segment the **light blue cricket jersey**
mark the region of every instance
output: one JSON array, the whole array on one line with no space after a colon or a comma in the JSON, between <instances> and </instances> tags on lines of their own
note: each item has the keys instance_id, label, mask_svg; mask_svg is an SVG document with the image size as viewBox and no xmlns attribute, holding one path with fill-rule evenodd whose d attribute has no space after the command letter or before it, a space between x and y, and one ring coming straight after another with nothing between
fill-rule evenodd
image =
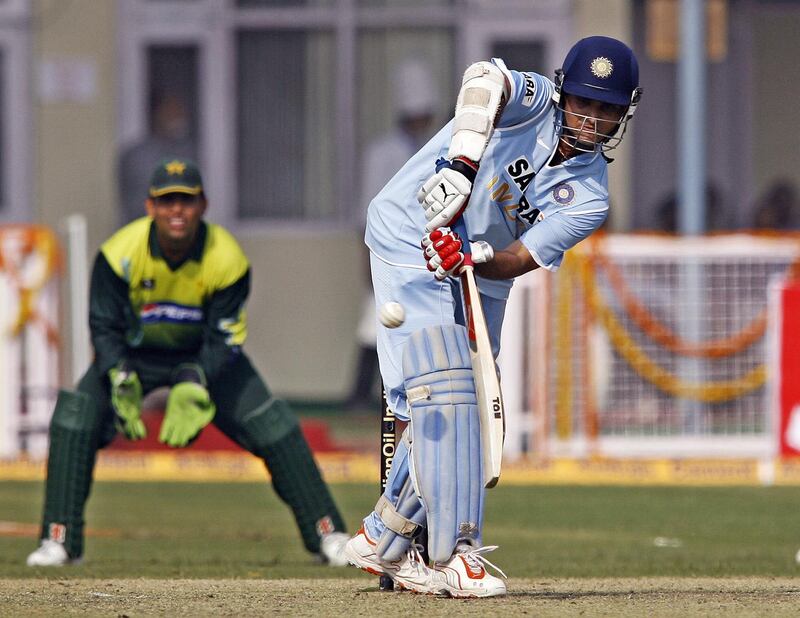
<instances>
[{"instance_id":1,"label":"light blue cricket jersey","mask_svg":"<svg viewBox=\"0 0 800 618\"><path fill-rule=\"evenodd\" d=\"M535 73L523 73L507 69L501 59L492 59L493 63L503 70L512 86L509 100L483 155L465 218L471 241L484 240L500 251L519 238L540 266L549 270L558 269L565 251L587 237L606 220L608 209L607 161L598 153L585 153L553 167L547 165L557 146L556 122L558 111L551 98L555 87L551 81ZM416 197L419 188L433 174L436 160L447 155L452 132L452 119L400 169L371 202L368 210L365 242L377 257L391 264L425 269L420 243L426 222L424 212ZM501 299L507 298L513 280L493 281L480 278L479 285L482 293Z\"/></svg>"}]
</instances>

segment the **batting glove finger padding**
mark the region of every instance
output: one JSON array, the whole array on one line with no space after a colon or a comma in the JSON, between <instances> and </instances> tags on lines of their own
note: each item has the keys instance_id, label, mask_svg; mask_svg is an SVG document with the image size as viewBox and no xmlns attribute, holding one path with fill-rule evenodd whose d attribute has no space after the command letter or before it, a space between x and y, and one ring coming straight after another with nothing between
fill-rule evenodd
<instances>
[{"instance_id":1,"label":"batting glove finger padding","mask_svg":"<svg viewBox=\"0 0 800 618\"><path fill-rule=\"evenodd\" d=\"M456 274L466 259L462 250L462 241L458 234L445 227L436 229L423 237L422 242L423 252L428 270L434 273L436 279L442 281L449 276Z\"/></svg>"}]
</instances>

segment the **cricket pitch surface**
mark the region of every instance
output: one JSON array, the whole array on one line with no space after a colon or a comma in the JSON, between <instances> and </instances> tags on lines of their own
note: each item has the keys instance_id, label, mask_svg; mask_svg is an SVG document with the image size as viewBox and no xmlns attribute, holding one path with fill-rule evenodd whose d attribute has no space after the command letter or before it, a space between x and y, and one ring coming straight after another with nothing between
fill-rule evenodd
<instances>
[{"instance_id":1,"label":"cricket pitch surface","mask_svg":"<svg viewBox=\"0 0 800 618\"><path fill-rule=\"evenodd\" d=\"M428 616L534 615L539 616L750 616L755 615L796 616L800 608L800 579L763 577L735 578L525 579L509 579L509 595L497 599L460 600L419 595L406 592L379 592L376 578L359 577L351 579L204 580L194 579L80 579L36 578L0 580L0 616L238 616L242 615L337 616L415 615L422 611Z\"/></svg>"}]
</instances>

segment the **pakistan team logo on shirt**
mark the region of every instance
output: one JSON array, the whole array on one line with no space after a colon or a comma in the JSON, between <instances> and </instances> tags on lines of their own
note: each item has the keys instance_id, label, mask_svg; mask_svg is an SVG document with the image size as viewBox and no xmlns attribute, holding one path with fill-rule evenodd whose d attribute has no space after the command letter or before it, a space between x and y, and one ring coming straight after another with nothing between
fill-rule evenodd
<instances>
[{"instance_id":1,"label":"pakistan team logo on shirt","mask_svg":"<svg viewBox=\"0 0 800 618\"><path fill-rule=\"evenodd\" d=\"M140 318L142 323L147 324L163 323L165 322L174 323L193 324L200 323L203 318L202 308L166 302L145 303L140 310Z\"/></svg>"},{"instance_id":2,"label":"pakistan team logo on shirt","mask_svg":"<svg viewBox=\"0 0 800 618\"><path fill-rule=\"evenodd\" d=\"M573 201L575 192L569 183L564 182L556 186L553 190L553 198L558 204L567 205Z\"/></svg>"}]
</instances>

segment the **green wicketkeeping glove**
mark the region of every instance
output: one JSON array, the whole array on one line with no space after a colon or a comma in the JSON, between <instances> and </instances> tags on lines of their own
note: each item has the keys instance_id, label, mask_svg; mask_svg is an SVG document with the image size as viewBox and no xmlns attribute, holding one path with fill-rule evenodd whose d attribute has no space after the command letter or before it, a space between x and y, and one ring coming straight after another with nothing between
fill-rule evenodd
<instances>
[{"instance_id":1,"label":"green wicketkeeping glove","mask_svg":"<svg viewBox=\"0 0 800 618\"><path fill-rule=\"evenodd\" d=\"M179 382L172 387L167 401L166 411L159 435L159 441L173 447L184 447L213 419L216 409L215 405L211 400L207 389L201 385L193 382Z\"/></svg>"},{"instance_id":2,"label":"green wicketkeeping glove","mask_svg":"<svg viewBox=\"0 0 800 618\"><path fill-rule=\"evenodd\" d=\"M117 417L116 422L117 429L123 432L126 437L131 440L138 440L146 437L146 428L141 419L141 408L143 395L141 383L136 372L126 368L121 362L117 367L110 369L108 373L111 385L111 402Z\"/></svg>"}]
</instances>

